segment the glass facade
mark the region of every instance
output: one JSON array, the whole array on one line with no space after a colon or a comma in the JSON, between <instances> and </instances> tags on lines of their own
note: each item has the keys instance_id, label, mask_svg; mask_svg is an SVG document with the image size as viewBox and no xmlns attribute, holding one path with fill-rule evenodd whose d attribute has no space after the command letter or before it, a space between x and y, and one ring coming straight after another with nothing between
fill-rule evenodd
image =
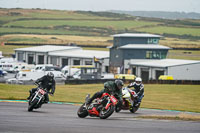
<instances>
[{"instance_id":1,"label":"glass facade","mask_svg":"<svg viewBox=\"0 0 200 133\"><path fill-rule=\"evenodd\" d=\"M148 38L148 42L146 43L151 44L158 44L159 40L160 39L152 38Z\"/></svg>"},{"instance_id":2,"label":"glass facade","mask_svg":"<svg viewBox=\"0 0 200 133\"><path fill-rule=\"evenodd\" d=\"M160 51L146 51L146 59L165 59L166 57L166 52Z\"/></svg>"}]
</instances>

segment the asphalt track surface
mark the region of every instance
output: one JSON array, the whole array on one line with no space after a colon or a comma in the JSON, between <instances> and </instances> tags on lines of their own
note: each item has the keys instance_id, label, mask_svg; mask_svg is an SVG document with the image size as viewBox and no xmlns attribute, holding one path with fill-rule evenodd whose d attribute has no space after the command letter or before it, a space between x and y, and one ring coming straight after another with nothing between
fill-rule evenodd
<instances>
[{"instance_id":1,"label":"asphalt track surface","mask_svg":"<svg viewBox=\"0 0 200 133\"><path fill-rule=\"evenodd\" d=\"M107 119L100 119L96 117L92 117L80 118L76 114L79 107L78 105L62 104L54 104L52 103L43 105L42 108L35 110L32 112L27 112L27 103L5 102L0 102L0 133L37 133L35 132L42 133L200 133L200 122L188 121L163 120L156 120L142 119L136 118L136 116L148 114L149 115L153 114L166 115L176 115L180 113L180 112L165 111L157 110L143 109L139 109L137 113L133 114L126 110L119 113L115 113Z\"/></svg>"}]
</instances>

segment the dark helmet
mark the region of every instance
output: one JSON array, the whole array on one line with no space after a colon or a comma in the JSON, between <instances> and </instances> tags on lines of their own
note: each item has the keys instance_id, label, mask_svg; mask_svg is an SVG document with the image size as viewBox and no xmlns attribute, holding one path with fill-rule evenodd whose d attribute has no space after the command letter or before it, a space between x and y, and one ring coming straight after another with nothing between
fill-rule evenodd
<instances>
[{"instance_id":1,"label":"dark helmet","mask_svg":"<svg viewBox=\"0 0 200 133\"><path fill-rule=\"evenodd\" d=\"M124 84L122 80L117 79L116 81L115 79L115 83L119 90L120 89L122 88Z\"/></svg>"},{"instance_id":2,"label":"dark helmet","mask_svg":"<svg viewBox=\"0 0 200 133\"><path fill-rule=\"evenodd\" d=\"M54 76L54 75L52 72L48 72L47 74L47 78L51 80L53 80Z\"/></svg>"}]
</instances>

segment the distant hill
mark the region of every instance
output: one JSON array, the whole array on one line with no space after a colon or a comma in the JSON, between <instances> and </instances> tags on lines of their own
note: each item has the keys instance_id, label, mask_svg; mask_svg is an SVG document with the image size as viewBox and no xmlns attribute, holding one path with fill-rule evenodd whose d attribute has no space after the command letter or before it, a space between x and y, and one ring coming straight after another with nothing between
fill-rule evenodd
<instances>
[{"instance_id":1,"label":"distant hill","mask_svg":"<svg viewBox=\"0 0 200 133\"><path fill-rule=\"evenodd\" d=\"M179 12L172 12L156 11L122 11L116 10L112 10L108 12L110 12L124 14L126 14L134 16L148 17L153 18L171 19L200 19L200 13L190 12L191 13Z\"/></svg>"},{"instance_id":2,"label":"distant hill","mask_svg":"<svg viewBox=\"0 0 200 133\"><path fill-rule=\"evenodd\" d=\"M137 17L127 14L124 12L119 13L107 12L79 11L50 10L40 9L6 9L0 8L0 42L12 43L25 44L70 44L98 46L108 46L112 45L113 38L109 35L124 33L147 33L160 35L166 37L161 40L161 44L175 48L179 47L200 48L200 19L165 19L149 17Z\"/></svg>"}]
</instances>

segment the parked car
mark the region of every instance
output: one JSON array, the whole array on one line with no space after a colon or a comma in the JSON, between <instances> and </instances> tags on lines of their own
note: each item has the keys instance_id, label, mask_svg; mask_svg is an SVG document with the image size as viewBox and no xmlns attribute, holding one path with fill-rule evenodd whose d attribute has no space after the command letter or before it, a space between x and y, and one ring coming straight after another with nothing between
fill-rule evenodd
<instances>
[{"instance_id":1,"label":"parked car","mask_svg":"<svg viewBox=\"0 0 200 133\"><path fill-rule=\"evenodd\" d=\"M173 76L165 75L160 75L158 79L161 80L173 80Z\"/></svg>"},{"instance_id":2,"label":"parked car","mask_svg":"<svg viewBox=\"0 0 200 133\"><path fill-rule=\"evenodd\" d=\"M117 74L113 77L116 79L124 79L129 80L133 80L137 77L135 75L127 74Z\"/></svg>"}]
</instances>

